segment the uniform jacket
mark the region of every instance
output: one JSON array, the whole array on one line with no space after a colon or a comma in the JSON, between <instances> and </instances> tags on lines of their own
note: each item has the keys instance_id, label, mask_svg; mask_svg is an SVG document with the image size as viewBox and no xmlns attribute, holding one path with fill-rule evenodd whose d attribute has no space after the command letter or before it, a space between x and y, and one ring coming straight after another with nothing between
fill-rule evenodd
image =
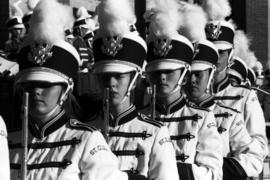
<instances>
[{"instance_id":1,"label":"uniform jacket","mask_svg":"<svg viewBox=\"0 0 270 180\"><path fill-rule=\"evenodd\" d=\"M256 155L248 157L253 159L255 164L249 168L243 164L241 164L245 169L248 176L256 176L262 171L264 158L265 158L268 152L268 145L266 136L265 123L264 115L257 97L255 91L246 88L242 86L233 86L229 83L228 76L224 80L214 87L215 97L216 101L221 103L228 107L232 108L240 112L244 118L244 123L247 129L247 130L251 137L253 142L257 147L257 151Z\"/></svg>"},{"instance_id":2,"label":"uniform jacket","mask_svg":"<svg viewBox=\"0 0 270 180\"><path fill-rule=\"evenodd\" d=\"M216 123L214 118L214 114L207 109L192 106L187 102L183 96L178 99L167 107L165 107L157 103L155 110L157 119L168 127L170 134L176 153L176 157L178 164L178 168L180 179L190 180L188 179L202 180L200 179L209 180L218 180L222 179L222 147L220 142L221 138L216 129ZM151 107L147 107L142 112L150 115Z\"/></svg>"},{"instance_id":3,"label":"uniform jacket","mask_svg":"<svg viewBox=\"0 0 270 180\"><path fill-rule=\"evenodd\" d=\"M81 123L75 119L71 119L64 111L62 111L45 125L41 130L34 123L30 123L30 130L28 142L29 142L28 161L28 168L27 179L32 180L74 180L78 179L87 180L97 180L128 179L127 174L118 170L118 163L117 159L110 150L105 140L100 132L91 127ZM20 179L21 155L22 150L21 139L22 135L21 130L13 133L9 136L10 144L11 178L13 180Z\"/></svg>"},{"instance_id":4,"label":"uniform jacket","mask_svg":"<svg viewBox=\"0 0 270 180\"><path fill-rule=\"evenodd\" d=\"M199 104L197 104L201 107L208 108L213 111L215 116L218 127L217 129L222 138L223 152L223 157L226 158L223 165L223 173L224 179L231 179L235 178L239 179L243 178L247 178L248 172L256 172L256 169L250 169L256 167L257 162L260 162L260 155L257 151L256 143L254 144L245 126L243 116L237 111L229 107L223 105L214 101L214 97L210 97Z\"/></svg>"},{"instance_id":5,"label":"uniform jacket","mask_svg":"<svg viewBox=\"0 0 270 180\"><path fill-rule=\"evenodd\" d=\"M130 106L127 110L115 118L111 117L108 129L108 143L112 150L117 156L119 160L121 170L143 175L154 180L179 180L178 176L174 150L170 139L168 129L159 122L154 121L142 114L138 114L135 106ZM102 115L101 115L94 120L89 122L90 125L94 125L103 131L106 131L106 123Z\"/></svg>"},{"instance_id":6,"label":"uniform jacket","mask_svg":"<svg viewBox=\"0 0 270 180\"><path fill-rule=\"evenodd\" d=\"M4 122L4 121L0 115L0 154L1 158L0 165L0 179L3 180L9 180L10 178L9 158L8 144L7 141L7 133L6 126Z\"/></svg>"}]
</instances>

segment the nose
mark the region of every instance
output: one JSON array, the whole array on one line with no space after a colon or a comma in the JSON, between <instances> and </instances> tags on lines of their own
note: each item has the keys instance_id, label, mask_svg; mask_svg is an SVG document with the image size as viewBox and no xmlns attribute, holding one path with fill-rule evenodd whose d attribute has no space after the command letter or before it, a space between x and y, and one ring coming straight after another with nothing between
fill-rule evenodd
<instances>
[{"instance_id":1,"label":"nose","mask_svg":"<svg viewBox=\"0 0 270 180\"><path fill-rule=\"evenodd\" d=\"M112 76L108 78L108 86L111 87L115 87L117 83L117 81L115 77L113 76Z\"/></svg>"},{"instance_id":2,"label":"nose","mask_svg":"<svg viewBox=\"0 0 270 180\"><path fill-rule=\"evenodd\" d=\"M159 78L161 82L165 82L166 80L166 74L164 73L160 73Z\"/></svg>"},{"instance_id":3,"label":"nose","mask_svg":"<svg viewBox=\"0 0 270 180\"><path fill-rule=\"evenodd\" d=\"M41 95L42 91L42 88L36 87L35 87L31 89L30 92L31 94L36 95Z\"/></svg>"},{"instance_id":4,"label":"nose","mask_svg":"<svg viewBox=\"0 0 270 180\"><path fill-rule=\"evenodd\" d=\"M192 73L190 76L190 82L191 84L195 84L196 80L196 78L195 74Z\"/></svg>"}]
</instances>

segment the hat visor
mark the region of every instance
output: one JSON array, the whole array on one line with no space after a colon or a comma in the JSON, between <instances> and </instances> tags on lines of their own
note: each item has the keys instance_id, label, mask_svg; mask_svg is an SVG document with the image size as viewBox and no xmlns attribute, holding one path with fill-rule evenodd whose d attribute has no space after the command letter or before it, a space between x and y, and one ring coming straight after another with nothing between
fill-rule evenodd
<instances>
[{"instance_id":1,"label":"hat visor","mask_svg":"<svg viewBox=\"0 0 270 180\"><path fill-rule=\"evenodd\" d=\"M11 29L24 29L25 28L24 24L18 24L14 25L8 28Z\"/></svg>"},{"instance_id":2,"label":"hat visor","mask_svg":"<svg viewBox=\"0 0 270 180\"><path fill-rule=\"evenodd\" d=\"M48 68L40 67L36 67L32 68L26 69L17 74L15 81L15 84L29 82L36 81L40 82L57 83L63 83L68 84L69 78L63 74L59 72Z\"/></svg>"},{"instance_id":3,"label":"hat visor","mask_svg":"<svg viewBox=\"0 0 270 180\"><path fill-rule=\"evenodd\" d=\"M217 49L220 50L228 50L233 48L232 44L229 43L224 41L215 41L214 44L215 44Z\"/></svg>"},{"instance_id":4,"label":"hat visor","mask_svg":"<svg viewBox=\"0 0 270 180\"><path fill-rule=\"evenodd\" d=\"M228 69L227 74L232 75L239 78L239 79L244 80L244 79L241 74L234 70L230 69Z\"/></svg>"},{"instance_id":5,"label":"hat visor","mask_svg":"<svg viewBox=\"0 0 270 180\"><path fill-rule=\"evenodd\" d=\"M108 61L98 62L94 64L93 68L93 72L97 74L100 73L126 73L134 71L138 71L136 70L140 69L138 66L132 63L122 61L118 60L110 60Z\"/></svg>"},{"instance_id":6,"label":"hat visor","mask_svg":"<svg viewBox=\"0 0 270 180\"><path fill-rule=\"evenodd\" d=\"M213 67L213 65L209 63L197 62L195 62L191 64L191 71L203 71L209 69Z\"/></svg>"},{"instance_id":7,"label":"hat visor","mask_svg":"<svg viewBox=\"0 0 270 180\"><path fill-rule=\"evenodd\" d=\"M182 68L184 68L186 63L182 61L178 60L170 59L163 59L159 60L155 60L151 62L146 65L146 72L151 72L165 70L174 70Z\"/></svg>"}]
</instances>

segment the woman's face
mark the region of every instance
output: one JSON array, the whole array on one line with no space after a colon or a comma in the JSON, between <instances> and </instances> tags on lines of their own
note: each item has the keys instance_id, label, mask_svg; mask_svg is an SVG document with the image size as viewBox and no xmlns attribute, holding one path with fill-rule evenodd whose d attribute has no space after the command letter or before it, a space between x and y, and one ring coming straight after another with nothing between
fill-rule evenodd
<instances>
[{"instance_id":1,"label":"woman's face","mask_svg":"<svg viewBox=\"0 0 270 180\"><path fill-rule=\"evenodd\" d=\"M156 85L156 89L157 95L162 96L166 96L171 94L175 89L179 80L181 74L181 70L179 69L177 70L170 70L158 71L150 73L149 72L149 77L151 84L155 84Z\"/></svg>"},{"instance_id":2,"label":"woman's face","mask_svg":"<svg viewBox=\"0 0 270 180\"><path fill-rule=\"evenodd\" d=\"M63 86L59 84L54 84L43 82L32 82L28 83L25 83L22 85L25 90L25 91L29 92L29 113L33 118L38 117L46 116L53 108L55 108L58 102L63 91Z\"/></svg>"},{"instance_id":3,"label":"woman's face","mask_svg":"<svg viewBox=\"0 0 270 180\"><path fill-rule=\"evenodd\" d=\"M111 105L120 105L121 103L121 102L126 94L131 80L131 73L108 73L104 74L100 74L96 77L98 77L98 81L100 85L102 90L104 90L107 88L109 88L109 97Z\"/></svg>"}]
</instances>

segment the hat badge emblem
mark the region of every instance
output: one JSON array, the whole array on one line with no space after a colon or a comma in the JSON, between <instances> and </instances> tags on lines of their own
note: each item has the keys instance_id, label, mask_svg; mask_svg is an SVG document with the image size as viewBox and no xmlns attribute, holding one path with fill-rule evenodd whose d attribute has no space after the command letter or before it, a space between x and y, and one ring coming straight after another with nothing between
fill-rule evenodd
<instances>
[{"instance_id":1,"label":"hat badge emblem","mask_svg":"<svg viewBox=\"0 0 270 180\"><path fill-rule=\"evenodd\" d=\"M50 46L47 44L34 44L36 45L29 47L31 48L29 54L28 52L28 56L29 60L35 64L42 66L45 63L48 58L52 57L51 46Z\"/></svg>"},{"instance_id":2,"label":"hat badge emblem","mask_svg":"<svg viewBox=\"0 0 270 180\"><path fill-rule=\"evenodd\" d=\"M107 55L110 56L116 57L115 56L118 52L119 50L123 48L123 44L121 43L122 39L121 37L117 36L112 36L114 37L109 37L103 38L103 44L101 48L102 52Z\"/></svg>"},{"instance_id":3,"label":"hat badge emblem","mask_svg":"<svg viewBox=\"0 0 270 180\"><path fill-rule=\"evenodd\" d=\"M207 37L213 40L217 40L222 32L221 27L221 25L219 24L211 24L213 23L209 24L206 26L206 33Z\"/></svg>"},{"instance_id":4,"label":"hat badge emblem","mask_svg":"<svg viewBox=\"0 0 270 180\"><path fill-rule=\"evenodd\" d=\"M172 48L171 41L170 39L159 39L155 41L154 42L154 48L153 50L155 55L165 57L169 52Z\"/></svg>"}]
</instances>

